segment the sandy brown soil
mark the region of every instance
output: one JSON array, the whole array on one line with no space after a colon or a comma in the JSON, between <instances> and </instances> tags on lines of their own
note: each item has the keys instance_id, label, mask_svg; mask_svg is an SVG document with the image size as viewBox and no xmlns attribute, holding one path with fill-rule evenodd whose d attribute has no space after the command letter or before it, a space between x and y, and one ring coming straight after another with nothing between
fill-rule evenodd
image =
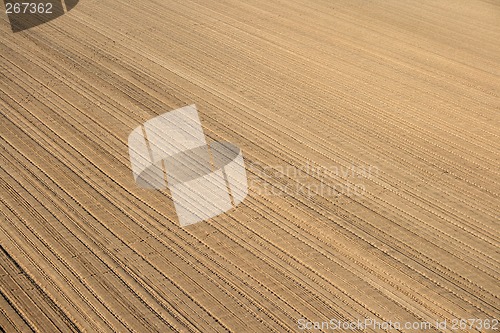
<instances>
[{"instance_id":1,"label":"sandy brown soil","mask_svg":"<svg viewBox=\"0 0 500 333\"><path fill-rule=\"evenodd\" d=\"M169 332L291 332L300 330L300 322L351 321L364 318L404 323L466 319L494 320L500 317L500 256L499 252L500 184L500 2L494 0L390 1L344 0L250 0L246 1L168 0L161 1L83 0L69 13L50 22L19 33L12 33L5 13L0 14L0 159L0 326L4 331ZM226 214L185 228L179 227L169 192L138 189L129 165L127 138L132 129L155 116L194 102L209 140L226 140L239 146L245 155L250 193L244 202ZM469 326L461 331L485 331ZM431 326L429 332L445 330Z\"/></svg>"}]
</instances>

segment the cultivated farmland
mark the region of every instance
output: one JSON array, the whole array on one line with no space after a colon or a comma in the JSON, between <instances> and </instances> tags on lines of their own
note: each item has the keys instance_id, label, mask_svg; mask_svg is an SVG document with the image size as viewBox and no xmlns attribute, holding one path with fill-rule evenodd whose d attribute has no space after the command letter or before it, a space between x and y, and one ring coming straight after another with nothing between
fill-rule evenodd
<instances>
[{"instance_id":1,"label":"cultivated farmland","mask_svg":"<svg viewBox=\"0 0 500 333\"><path fill-rule=\"evenodd\" d=\"M500 2L493 0L372 0L246 0L81 1L69 13L33 28L14 33L2 8L0 23L0 332L211 332L380 331L390 322L401 332L498 331L500 326L500 253L499 249L500 189ZM138 187L132 174L127 139L133 129L163 113L195 103L207 141L230 141L243 151L248 183L248 197L232 210L205 221L181 228L169 190L151 190ZM373 322L365 327L355 324L367 318Z\"/></svg>"}]
</instances>

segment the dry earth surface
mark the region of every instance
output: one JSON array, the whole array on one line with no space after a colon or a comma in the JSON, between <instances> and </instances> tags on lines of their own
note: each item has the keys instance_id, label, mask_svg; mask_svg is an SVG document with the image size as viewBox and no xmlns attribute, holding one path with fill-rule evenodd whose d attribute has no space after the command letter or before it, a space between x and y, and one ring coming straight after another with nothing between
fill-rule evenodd
<instances>
[{"instance_id":1,"label":"dry earth surface","mask_svg":"<svg viewBox=\"0 0 500 333\"><path fill-rule=\"evenodd\" d=\"M44 25L13 34L3 8L0 17L0 105L1 113L0 178L0 326L4 331L169 332L292 332L321 321L348 322L363 318L404 323L478 318L491 320L500 318L499 255L500 178L500 2L496 0L389 1L347 0L209 0L83 0L69 13ZM243 148L249 181L249 194L245 201L226 214L181 229L168 191L140 190L135 184L130 167L127 138L132 129L155 116L194 102L209 140L226 140ZM444 328L429 327L425 331L436 332ZM477 326L460 331L479 331Z\"/></svg>"}]
</instances>

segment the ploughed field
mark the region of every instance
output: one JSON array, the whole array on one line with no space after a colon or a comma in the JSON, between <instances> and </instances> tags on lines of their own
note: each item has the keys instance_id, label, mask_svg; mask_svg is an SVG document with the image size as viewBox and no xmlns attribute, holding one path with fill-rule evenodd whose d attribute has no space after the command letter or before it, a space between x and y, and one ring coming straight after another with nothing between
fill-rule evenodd
<instances>
[{"instance_id":1,"label":"ploughed field","mask_svg":"<svg viewBox=\"0 0 500 333\"><path fill-rule=\"evenodd\" d=\"M0 161L0 326L4 331L169 332L289 332L351 322L368 318L378 322L433 323L425 331L444 331L434 323L469 318L492 322L500 317L499 256L500 184L500 2L492 0L390 1L340 0L252 0L244 1L170 0L166 1L83 0L70 12L48 23L14 34L3 11L0 22ZM127 146L128 133L147 120L174 109L195 103L208 141L229 141L243 149L249 188L247 199L227 213L194 225L180 228L169 190L139 189L132 175ZM474 326L460 328L464 331L486 331Z\"/></svg>"}]
</instances>

